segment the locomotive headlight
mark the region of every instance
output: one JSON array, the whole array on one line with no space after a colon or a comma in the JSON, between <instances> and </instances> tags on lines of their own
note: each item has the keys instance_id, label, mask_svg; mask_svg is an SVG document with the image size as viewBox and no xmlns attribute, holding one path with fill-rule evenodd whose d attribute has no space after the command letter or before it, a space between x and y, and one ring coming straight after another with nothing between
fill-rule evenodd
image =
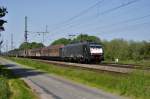
<instances>
[{"instance_id":1,"label":"locomotive headlight","mask_svg":"<svg viewBox=\"0 0 150 99\"><path fill-rule=\"evenodd\" d=\"M100 53L103 53L103 49L101 47L99 50Z\"/></svg>"}]
</instances>

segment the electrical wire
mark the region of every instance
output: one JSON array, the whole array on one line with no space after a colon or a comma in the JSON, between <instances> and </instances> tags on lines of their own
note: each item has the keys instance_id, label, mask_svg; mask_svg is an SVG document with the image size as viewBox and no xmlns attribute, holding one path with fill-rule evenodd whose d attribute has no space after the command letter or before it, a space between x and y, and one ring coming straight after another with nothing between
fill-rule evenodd
<instances>
[{"instance_id":1,"label":"electrical wire","mask_svg":"<svg viewBox=\"0 0 150 99\"><path fill-rule=\"evenodd\" d=\"M119 25L128 23L141 20L146 18L150 17L150 14L142 16L134 18L133 18L119 22L110 24L111 25L100 26L102 27L99 26L92 29L88 29L91 30L102 29L106 28L110 27L108 28L114 27Z\"/></svg>"},{"instance_id":2,"label":"electrical wire","mask_svg":"<svg viewBox=\"0 0 150 99\"><path fill-rule=\"evenodd\" d=\"M127 2L120 5L107 10L100 13L98 14L100 15L104 15L110 13L119 9L125 7L129 5L137 2L141 0L133 0L128 2ZM73 25L68 26L70 27L64 29L64 30L69 28L73 28ZM96 19L97 17L97 15L94 15L93 19ZM78 26L83 23L79 23L81 24L76 24L74 27ZM58 27L57 30L58 32ZM89 22L88 20L87 22ZM62 33L62 32L61 31L61 33Z\"/></svg>"},{"instance_id":3,"label":"electrical wire","mask_svg":"<svg viewBox=\"0 0 150 99\"><path fill-rule=\"evenodd\" d=\"M61 23L60 23L56 25L61 25L56 27L53 29L57 30L68 23L80 17L88 12L92 9L94 8L98 5L104 1L105 0L101 0L99 1L95 4L80 12L76 15L75 15L67 20Z\"/></svg>"}]
</instances>

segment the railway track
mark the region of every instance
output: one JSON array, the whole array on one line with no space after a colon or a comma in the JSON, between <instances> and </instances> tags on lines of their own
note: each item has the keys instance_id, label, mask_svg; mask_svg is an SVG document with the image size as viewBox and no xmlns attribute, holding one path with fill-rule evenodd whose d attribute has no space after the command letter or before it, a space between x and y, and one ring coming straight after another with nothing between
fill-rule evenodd
<instances>
[{"instance_id":1,"label":"railway track","mask_svg":"<svg viewBox=\"0 0 150 99\"><path fill-rule=\"evenodd\" d=\"M81 68L93 70L100 71L105 71L110 72L121 73L125 74L130 73L136 70L140 71L149 72L149 69L136 68L136 66L126 65L118 65L114 64L116 65L108 64L85 64L73 63L67 62L53 61L47 60L35 59L31 59L34 60L42 62L49 64L59 65L60 66L69 66L77 68Z\"/></svg>"},{"instance_id":2,"label":"railway track","mask_svg":"<svg viewBox=\"0 0 150 99\"><path fill-rule=\"evenodd\" d=\"M141 65L137 65L129 64L122 64L108 63L104 63L101 65L111 66L116 67L129 68L134 69L132 68L137 69L143 70L141 69L146 70L150 70L150 67L145 67Z\"/></svg>"}]
</instances>

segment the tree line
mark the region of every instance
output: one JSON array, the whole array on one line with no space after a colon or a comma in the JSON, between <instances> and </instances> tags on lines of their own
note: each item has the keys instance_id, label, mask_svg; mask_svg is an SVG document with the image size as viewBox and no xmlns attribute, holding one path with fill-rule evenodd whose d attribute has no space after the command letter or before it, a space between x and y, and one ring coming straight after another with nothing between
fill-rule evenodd
<instances>
[{"instance_id":1,"label":"tree line","mask_svg":"<svg viewBox=\"0 0 150 99\"><path fill-rule=\"evenodd\" d=\"M40 48L44 47L44 44L40 43L32 42L33 43L25 42L21 44L18 49L20 50L29 49Z\"/></svg>"},{"instance_id":2,"label":"tree line","mask_svg":"<svg viewBox=\"0 0 150 99\"><path fill-rule=\"evenodd\" d=\"M143 41L139 42L141 41L128 41L121 39L113 39L115 40L108 41L104 41L102 42L104 47L105 54L105 58L111 60L113 60L117 58L121 60L137 60L150 59L150 42Z\"/></svg>"},{"instance_id":3,"label":"tree line","mask_svg":"<svg viewBox=\"0 0 150 99\"><path fill-rule=\"evenodd\" d=\"M56 41L52 42L51 46L52 45L64 44L65 45L73 43L84 42L84 41L93 42L100 43L101 45L101 42L100 38L99 38L95 36L90 36L86 34L80 34L80 35L76 37L73 39L61 38L57 40L54 40Z\"/></svg>"}]
</instances>

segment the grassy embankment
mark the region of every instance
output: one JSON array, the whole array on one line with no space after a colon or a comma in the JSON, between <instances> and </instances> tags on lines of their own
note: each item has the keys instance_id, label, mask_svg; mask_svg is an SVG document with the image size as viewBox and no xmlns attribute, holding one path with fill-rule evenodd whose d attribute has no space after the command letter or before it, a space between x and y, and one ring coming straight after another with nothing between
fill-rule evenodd
<instances>
[{"instance_id":1,"label":"grassy embankment","mask_svg":"<svg viewBox=\"0 0 150 99\"><path fill-rule=\"evenodd\" d=\"M87 70L77 69L69 67L69 68L52 65L47 64L31 60L32 59L28 59L22 58L24 59L18 58L8 58L21 64L30 66L31 67L45 71L49 73L63 76L63 77L71 79L78 82L84 83L84 84L99 88L107 91L117 93L121 95L130 97L134 99L150 99L150 76L149 74L145 75L144 73L138 72L127 75L123 75L123 76L115 74L113 74L102 72L95 72Z\"/></svg>"},{"instance_id":2,"label":"grassy embankment","mask_svg":"<svg viewBox=\"0 0 150 99\"><path fill-rule=\"evenodd\" d=\"M8 69L4 68L6 67L2 65L0 65L0 99L36 99L38 98L30 89L25 83L16 76L12 74L12 72Z\"/></svg>"}]
</instances>

